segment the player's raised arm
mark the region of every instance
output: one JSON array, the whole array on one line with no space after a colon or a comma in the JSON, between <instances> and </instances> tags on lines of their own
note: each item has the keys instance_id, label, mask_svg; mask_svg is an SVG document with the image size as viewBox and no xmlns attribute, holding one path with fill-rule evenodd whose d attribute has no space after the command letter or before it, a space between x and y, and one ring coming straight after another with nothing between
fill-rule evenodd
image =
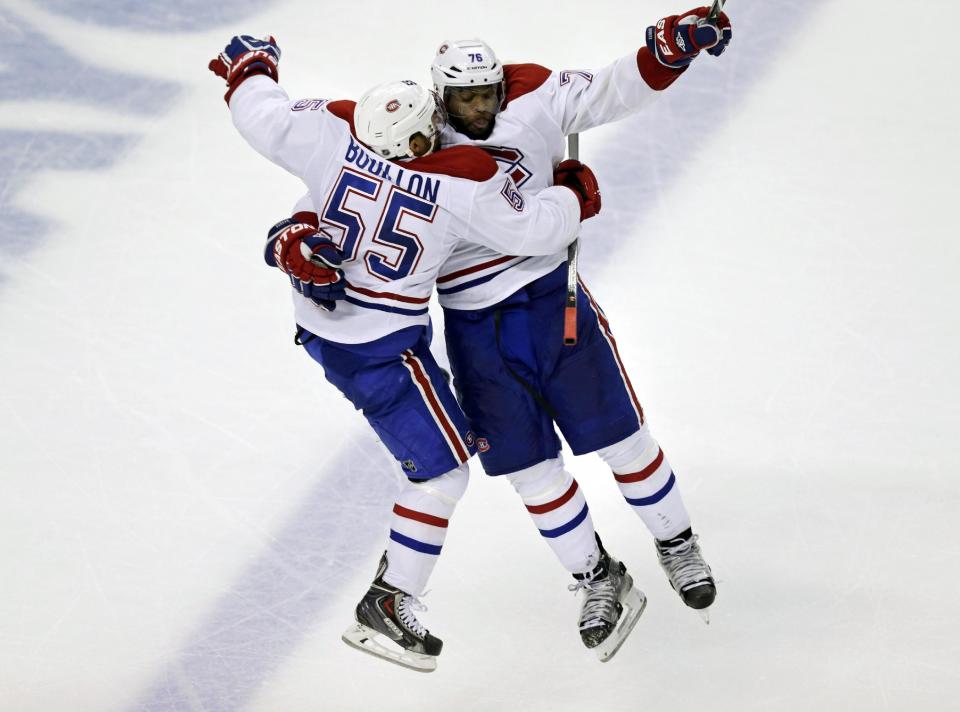
<instances>
[{"instance_id":1,"label":"player's raised arm","mask_svg":"<svg viewBox=\"0 0 960 712\"><path fill-rule=\"evenodd\" d=\"M499 174L479 184L476 192L474 208L466 225L466 240L490 247L506 254L523 255L548 255L561 250L578 236L580 222L596 215L601 207L600 191L594 174L588 167L578 162L566 161L558 169L555 186L534 194L520 192L510 175Z\"/></svg>"},{"instance_id":2,"label":"player's raised arm","mask_svg":"<svg viewBox=\"0 0 960 712\"><path fill-rule=\"evenodd\" d=\"M260 154L297 176L302 178L306 166L319 147L322 135L319 125L321 111L299 111L300 104L291 102L287 94L278 84L278 65L281 53L274 37L259 39L246 35L233 37L220 54L209 63L209 69L226 81L228 89L224 97L229 106L234 124L245 140Z\"/></svg>"},{"instance_id":3,"label":"player's raised arm","mask_svg":"<svg viewBox=\"0 0 960 712\"><path fill-rule=\"evenodd\" d=\"M564 134L576 133L623 118L646 106L682 75L693 60L703 51L715 56L721 55L733 36L729 18L722 12L713 22L707 19L709 8L701 6L685 13L664 17L646 29L644 46L600 69L590 70L569 69L553 73L545 85L544 98L548 100L557 116Z\"/></svg>"}]
</instances>

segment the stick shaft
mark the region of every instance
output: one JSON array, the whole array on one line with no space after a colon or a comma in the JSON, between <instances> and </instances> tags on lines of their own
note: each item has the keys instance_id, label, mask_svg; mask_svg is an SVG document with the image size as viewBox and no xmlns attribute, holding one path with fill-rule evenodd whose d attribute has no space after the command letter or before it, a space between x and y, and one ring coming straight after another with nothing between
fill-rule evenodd
<instances>
[{"instance_id":1,"label":"stick shaft","mask_svg":"<svg viewBox=\"0 0 960 712\"><path fill-rule=\"evenodd\" d=\"M579 237L568 246L567 257L567 290L564 314L564 344L570 346L575 345L577 341L576 326L577 304L578 259L579 251ZM579 159L579 136L576 132L568 136L568 157L572 159Z\"/></svg>"},{"instance_id":2,"label":"stick shaft","mask_svg":"<svg viewBox=\"0 0 960 712\"><path fill-rule=\"evenodd\" d=\"M709 22L715 22L723 8L727 0L714 0L711 6L706 19Z\"/></svg>"}]
</instances>

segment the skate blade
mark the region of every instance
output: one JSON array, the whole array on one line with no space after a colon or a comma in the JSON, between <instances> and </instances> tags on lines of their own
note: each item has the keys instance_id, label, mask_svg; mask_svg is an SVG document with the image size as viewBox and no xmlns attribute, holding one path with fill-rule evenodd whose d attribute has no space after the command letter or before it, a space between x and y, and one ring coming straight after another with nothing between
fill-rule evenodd
<instances>
[{"instance_id":1,"label":"skate blade","mask_svg":"<svg viewBox=\"0 0 960 712\"><path fill-rule=\"evenodd\" d=\"M612 659L630 634L638 621L645 608L647 601L645 594L633 586L621 602L624 610L619 619L615 628L603 643L594 649L600 662L607 662Z\"/></svg>"},{"instance_id":2,"label":"skate blade","mask_svg":"<svg viewBox=\"0 0 960 712\"><path fill-rule=\"evenodd\" d=\"M437 657L406 650L390 641L392 647L388 647L379 641L388 639L377 631L359 623L355 623L345 630L341 637L343 642L356 649L387 661L418 672L433 672L437 666Z\"/></svg>"}]
</instances>

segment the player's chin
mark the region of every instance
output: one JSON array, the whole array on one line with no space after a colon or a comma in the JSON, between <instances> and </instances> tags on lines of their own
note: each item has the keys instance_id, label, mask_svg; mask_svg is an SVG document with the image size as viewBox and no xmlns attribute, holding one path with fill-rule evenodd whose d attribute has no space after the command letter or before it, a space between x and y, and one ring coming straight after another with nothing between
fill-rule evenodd
<instances>
[{"instance_id":1,"label":"player's chin","mask_svg":"<svg viewBox=\"0 0 960 712\"><path fill-rule=\"evenodd\" d=\"M471 138L478 139L483 139L488 137L492 131L493 125L493 119L475 119L466 125L466 132Z\"/></svg>"}]
</instances>

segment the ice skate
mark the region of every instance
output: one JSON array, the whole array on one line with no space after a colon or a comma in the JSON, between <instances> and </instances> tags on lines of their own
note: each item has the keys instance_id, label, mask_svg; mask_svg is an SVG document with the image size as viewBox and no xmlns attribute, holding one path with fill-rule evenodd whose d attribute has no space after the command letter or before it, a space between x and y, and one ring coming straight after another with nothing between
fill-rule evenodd
<instances>
[{"instance_id":1,"label":"ice skate","mask_svg":"<svg viewBox=\"0 0 960 712\"><path fill-rule=\"evenodd\" d=\"M601 662L607 662L615 655L636 624L646 605L646 598L642 591L634 587L632 578L627 572L624 564L612 558L604 549L598 538L600 549L600 560L594 570L586 574L573 576L578 582L569 586L569 590L576 592L582 589L584 594L579 623L581 638L585 646L595 651Z\"/></svg>"},{"instance_id":2,"label":"ice skate","mask_svg":"<svg viewBox=\"0 0 960 712\"><path fill-rule=\"evenodd\" d=\"M433 672L437 667L436 657L442 650L442 641L430 634L416 618L415 612L427 610L416 598L382 581L387 569L387 558L385 552L381 558L376 577L355 611L356 623L348 628L342 635L342 640L352 647L394 663L421 672Z\"/></svg>"},{"instance_id":3,"label":"ice skate","mask_svg":"<svg viewBox=\"0 0 960 712\"><path fill-rule=\"evenodd\" d=\"M672 586L687 606L700 612L705 622L709 624L709 609L716 597L716 587L711 570L704 560L696 537L689 528L676 537L665 541L656 540L656 548L659 560Z\"/></svg>"}]
</instances>

